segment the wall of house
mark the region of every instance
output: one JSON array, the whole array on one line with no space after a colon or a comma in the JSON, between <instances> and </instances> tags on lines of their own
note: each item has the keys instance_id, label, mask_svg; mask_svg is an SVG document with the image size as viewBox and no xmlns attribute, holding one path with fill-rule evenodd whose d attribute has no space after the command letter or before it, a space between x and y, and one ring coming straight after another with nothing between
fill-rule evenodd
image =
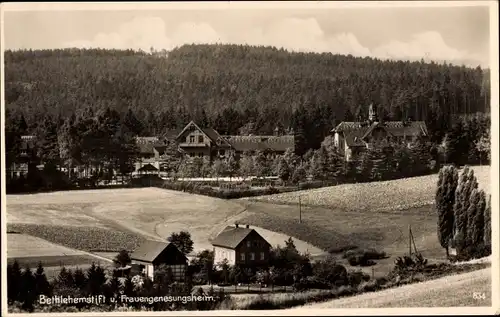
<instances>
[{"instance_id":1,"label":"wall of house","mask_svg":"<svg viewBox=\"0 0 500 317\"><path fill-rule=\"evenodd\" d=\"M236 263L246 267L256 267L267 266L270 256L270 247L262 237L254 232L246 237L238 246L235 251Z\"/></svg>"},{"instance_id":2,"label":"wall of house","mask_svg":"<svg viewBox=\"0 0 500 317\"><path fill-rule=\"evenodd\" d=\"M234 265L236 262L235 250L225 248L217 246L214 246L214 264L217 264L216 265L221 262L225 259L227 259L229 265Z\"/></svg>"},{"instance_id":3,"label":"wall of house","mask_svg":"<svg viewBox=\"0 0 500 317\"><path fill-rule=\"evenodd\" d=\"M200 148L192 147L182 147L183 151L185 152L188 157L200 157L208 159L210 159L211 155L211 148L205 147Z\"/></svg>"},{"instance_id":4,"label":"wall of house","mask_svg":"<svg viewBox=\"0 0 500 317\"><path fill-rule=\"evenodd\" d=\"M200 146L204 145L209 147L211 144L211 140L202 132L196 129L185 133L181 138L179 141L181 145L183 144L196 145L200 145Z\"/></svg>"}]
</instances>

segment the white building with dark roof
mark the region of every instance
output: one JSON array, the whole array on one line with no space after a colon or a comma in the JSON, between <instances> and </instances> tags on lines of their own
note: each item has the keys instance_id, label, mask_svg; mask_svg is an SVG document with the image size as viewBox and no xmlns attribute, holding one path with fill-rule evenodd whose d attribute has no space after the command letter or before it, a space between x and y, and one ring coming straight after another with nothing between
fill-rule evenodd
<instances>
[{"instance_id":1,"label":"white building with dark roof","mask_svg":"<svg viewBox=\"0 0 500 317\"><path fill-rule=\"evenodd\" d=\"M356 159L363 150L380 143L383 141L398 143L405 143L409 145L419 137L427 137L428 133L426 125L424 121L386 121L382 122L378 120L372 104L369 108L369 117L367 121L355 122L342 122L331 131L334 135L334 144L344 156L346 161Z\"/></svg>"}]
</instances>

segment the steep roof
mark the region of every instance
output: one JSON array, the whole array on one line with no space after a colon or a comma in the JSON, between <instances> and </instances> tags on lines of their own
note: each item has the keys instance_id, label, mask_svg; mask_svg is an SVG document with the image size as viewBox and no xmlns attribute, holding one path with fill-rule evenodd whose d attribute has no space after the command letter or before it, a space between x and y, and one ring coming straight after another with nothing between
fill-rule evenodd
<instances>
[{"instance_id":1,"label":"steep roof","mask_svg":"<svg viewBox=\"0 0 500 317\"><path fill-rule=\"evenodd\" d=\"M136 249L131 255L131 259L143 261L148 262L153 262L160 254L164 250L169 246L170 242L163 242L159 241L147 240Z\"/></svg>"},{"instance_id":2,"label":"steep roof","mask_svg":"<svg viewBox=\"0 0 500 317\"><path fill-rule=\"evenodd\" d=\"M151 240L147 240L142 244L132 253L131 258L133 260L137 260L147 262L152 262L168 247L172 248L176 248L175 245L168 242L157 241Z\"/></svg>"},{"instance_id":3,"label":"steep roof","mask_svg":"<svg viewBox=\"0 0 500 317\"><path fill-rule=\"evenodd\" d=\"M295 144L295 137L292 135L286 135L284 136L225 136L226 139L231 146L237 151L253 151L260 150L285 151L289 148L294 148Z\"/></svg>"},{"instance_id":4,"label":"steep roof","mask_svg":"<svg viewBox=\"0 0 500 317\"><path fill-rule=\"evenodd\" d=\"M405 136L418 136L420 135L427 136L428 132L424 121L414 121L405 123L401 121L388 121L384 122L375 122L370 124L366 122L342 122L331 131L343 134L346 142L349 147L364 146L363 138L370 134L370 132L377 127L383 127L390 135L398 137Z\"/></svg>"},{"instance_id":5,"label":"steep roof","mask_svg":"<svg viewBox=\"0 0 500 317\"><path fill-rule=\"evenodd\" d=\"M217 237L211 241L212 245L231 249L235 249L245 238L253 232L260 236L255 230L250 228L228 226L222 231L221 231ZM265 241L268 242L264 238L260 237Z\"/></svg>"},{"instance_id":6,"label":"steep roof","mask_svg":"<svg viewBox=\"0 0 500 317\"><path fill-rule=\"evenodd\" d=\"M160 147L165 145L160 139L159 137L136 137L136 144L139 149L140 154L153 154L154 152L154 148L156 147Z\"/></svg>"}]
</instances>

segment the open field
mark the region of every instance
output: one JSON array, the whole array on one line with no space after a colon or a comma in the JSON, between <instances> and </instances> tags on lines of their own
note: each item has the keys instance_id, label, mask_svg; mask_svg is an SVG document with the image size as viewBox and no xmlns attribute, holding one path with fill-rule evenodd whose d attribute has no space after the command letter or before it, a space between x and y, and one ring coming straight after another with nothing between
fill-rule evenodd
<instances>
[{"instance_id":1,"label":"open field","mask_svg":"<svg viewBox=\"0 0 500 317\"><path fill-rule=\"evenodd\" d=\"M369 212L364 211L358 212L337 211L330 209L318 207L308 207L302 209L302 222L299 223L297 206L277 205L257 202L247 204L247 210L242 216L241 222L263 227L270 230L284 233L315 245L324 250L337 249L350 246L356 246L360 248L373 248L379 251L385 251L389 257L388 259L376 260L377 266L360 268L367 274L378 276L383 276L392 269L395 257L400 256L408 252L408 227L411 225L417 249L426 257L432 260L439 260L445 256L444 250L440 246L436 235L437 217L432 206L416 208L399 213ZM346 260L342 258L342 253L334 254L339 262L351 269Z\"/></svg>"},{"instance_id":2,"label":"open field","mask_svg":"<svg viewBox=\"0 0 500 317\"><path fill-rule=\"evenodd\" d=\"M23 234L7 234L7 263L11 264L17 261L22 268L28 266L35 271L37 266L41 262L44 267L47 277L51 278L57 276L62 266L69 268L74 268L79 267L85 270L93 263L108 267L112 262L101 257L93 255L83 251L73 249L49 242L43 239Z\"/></svg>"},{"instance_id":3,"label":"open field","mask_svg":"<svg viewBox=\"0 0 500 317\"><path fill-rule=\"evenodd\" d=\"M300 310L307 309L359 308L391 308L418 307L422 308L431 307L472 307L491 306L492 302L491 277L491 268L479 270L467 273L449 276L425 282L413 284L371 293L362 294L357 296L338 299L322 303L306 305L289 310L299 313ZM481 293L485 293L485 299L474 299L473 292Z\"/></svg>"},{"instance_id":4,"label":"open field","mask_svg":"<svg viewBox=\"0 0 500 317\"><path fill-rule=\"evenodd\" d=\"M355 245L360 248L373 248L379 251L385 251L390 258L376 261L376 266L361 268L365 273L383 277L392 267L395 257L408 253L409 227L411 226L417 249L431 261L438 262L444 259L445 254L437 239L437 215L433 205L437 175L384 182L341 185L333 187L245 199L240 200L246 207L246 212L240 215L240 221L295 237L327 251ZM489 191L489 167L473 167L481 188ZM299 207L294 199L298 200L299 194L303 203L301 210L301 222L299 222ZM336 258L343 264L348 264L339 253Z\"/></svg>"},{"instance_id":5,"label":"open field","mask_svg":"<svg viewBox=\"0 0 500 317\"><path fill-rule=\"evenodd\" d=\"M299 196L301 199L301 204L309 206L326 207L344 211L350 210L361 211L398 211L410 208L424 206L433 203L438 178L438 174L387 181L353 184L345 184L336 186L271 195L244 198L241 200L259 201L280 204L298 204ZM478 180L479 187L490 193L490 166L476 166L472 168Z\"/></svg>"},{"instance_id":6,"label":"open field","mask_svg":"<svg viewBox=\"0 0 500 317\"><path fill-rule=\"evenodd\" d=\"M244 206L237 202L173 191L151 188L135 189L91 190L48 193L28 195L7 195L7 213L8 229L23 232L74 248L89 251L118 251L122 248L132 250L145 239L164 239L174 232L186 230L191 233L194 244L195 252L211 247L209 239L214 238L227 224L231 225L244 210ZM283 244L289 236L258 228L254 228L273 244ZM296 245L303 252L318 254L324 252L310 244L297 240Z\"/></svg>"},{"instance_id":7,"label":"open field","mask_svg":"<svg viewBox=\"0 0 500 317\"><path fill-rule=\"evenodd\" d=\"M52 243L42 239L24 234L7 234L7 258L17 258L26 256L27 254L31 257L72 256L76 256L85 254L84 252Z\"/></svg>"}]
</instances>

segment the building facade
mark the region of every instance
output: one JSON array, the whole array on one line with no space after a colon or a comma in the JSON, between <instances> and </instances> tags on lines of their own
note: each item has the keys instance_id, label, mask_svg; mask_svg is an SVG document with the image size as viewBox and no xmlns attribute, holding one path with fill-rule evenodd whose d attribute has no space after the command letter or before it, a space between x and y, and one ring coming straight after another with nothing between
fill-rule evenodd
<instances>
[{"instance_id":1,"label":"building facade","mask_svg":"<svg viewBox=\"0 0 500 317\"><path fill-rule=\"evenodd\" d=\"M282 154L288 149L295 150L295 137L293 134L283 135L276 131L275 135L220 135L217 131L212 128L202 128L192 121L179 133L176 138L180 151L184 153L189 157L199 157L211 160L218 158L223 158L229 155L239 156L245 152L264 151L276 154Z\"/></svg>"},{"instance_id":2,"label":"building facade","mask_svg":"<svg viewBox=\"0 0 500 317\"><path fill-rule=\"evenodd\" d=\"M229 265L238 265L243 268L254 270L267 267L269 263L270 257L271 246L264 238L248 225L243 227L236 223L235 226L228 226L213 240L211 242L213 246L215 264L222 262L226 259Z\"/></svg>"},{"instance_id":3,"label":"building facade","mask_svg":"<svg viewBox=\"0 0 500 317\"><path fill-rule=\"evenodd\" d=\"M349 161L357 159L362 152L373 146L377 146L386 142L391 143L405 143L409 145L419 137L427 137L428 133L426 125L424 121L379 121L372 104L369 108L368 121L352 122L342 122L331 131L334 136L334 145L338 148L340 153L344 155L345 160Z\"/></svg>"},{"instance_id":4,"label":"building facade","mask_svg":"<svg viewBox=\"0 0 500 317\"><path fill-rule=\"evenodd\" d=\"M152 280L154 279L154 271L160 267L160 265L164 265L171 270L173 279L180 282L185 281L187 273L188 260L184 254L172 243L166 242L148 240L136 249L131 255L132 267L141 272Z\"/></svg>"}]
</instances>

